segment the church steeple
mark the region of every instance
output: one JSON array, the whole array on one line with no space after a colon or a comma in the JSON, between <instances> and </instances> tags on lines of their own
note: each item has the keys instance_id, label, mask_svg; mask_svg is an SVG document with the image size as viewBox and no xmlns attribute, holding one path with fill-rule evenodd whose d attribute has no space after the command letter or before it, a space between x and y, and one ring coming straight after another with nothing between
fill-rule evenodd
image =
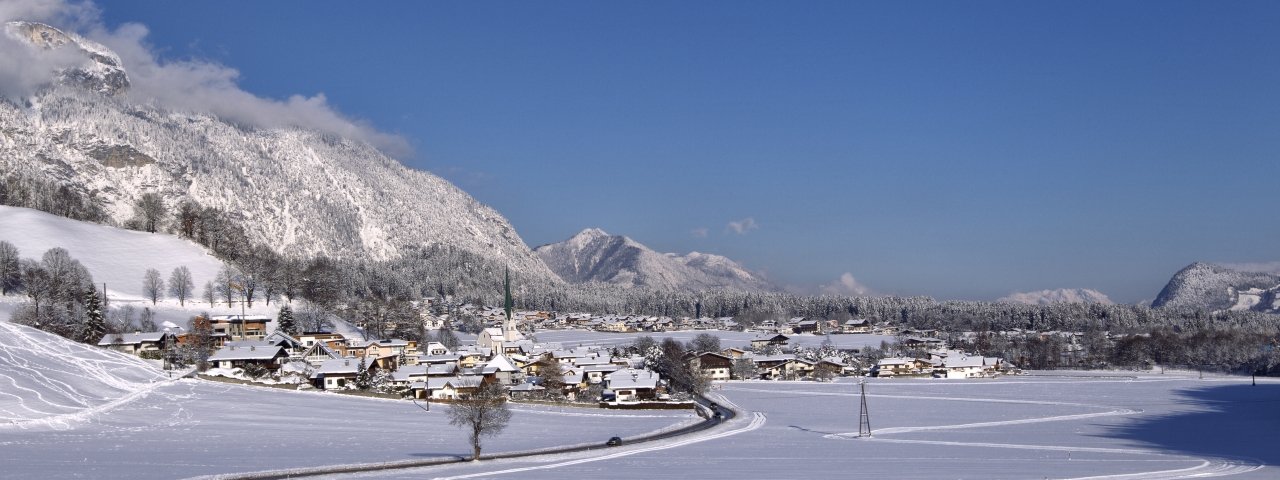
<instances>
[{"instance_id":1,"label":"church steeple","mask_svg":"<svg viewBox=\"0 0 1280 480\"><path fill-rule=\"evenodd\" d=\"M505 315L503 333L505 341L515 341L523 337L517 329L514 317L514 300L511 291L509 268L504 271L504 311Z\"/></svg>"}]
</instances>

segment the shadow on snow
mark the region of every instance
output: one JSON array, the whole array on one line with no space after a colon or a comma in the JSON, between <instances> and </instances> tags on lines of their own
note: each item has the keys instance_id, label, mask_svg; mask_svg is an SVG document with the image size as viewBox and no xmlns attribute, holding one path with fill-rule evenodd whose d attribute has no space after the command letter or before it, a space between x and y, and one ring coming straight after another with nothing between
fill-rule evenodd
<instances>
[{"instance_id":1,"label":"shadow on snow","mask_svg":"<svg viewBox=\"0 0 1280 480\"><path fill-rule=\"evenodd\" d=\"M1139 418L1135 421L1110 428L1104 436L1132 440L1160 450L1199 456L1250 457L1269 465L1280 465L1280 411L1280 384L1269 383L1252 386L1248 384L1213 386L1180 390L1174 407L1182 411L1164 415Z\"/></svg>"}]
</instances>

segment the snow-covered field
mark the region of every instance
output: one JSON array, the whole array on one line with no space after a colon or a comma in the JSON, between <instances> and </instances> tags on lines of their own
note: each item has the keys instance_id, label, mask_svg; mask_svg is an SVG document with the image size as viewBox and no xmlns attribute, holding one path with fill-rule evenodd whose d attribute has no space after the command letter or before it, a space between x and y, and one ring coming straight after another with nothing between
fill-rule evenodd
<instances>
[{"instance_id":1,"label":"snow-covered field","mask_svg":"<svg viewBox=\"0 0 1280 480\"><path fill-rule=\"evenodd\" d=\"M184 307L174 298L163 299L156 305L143 298L143 279L147 269L155 268L166 280L175 267L186 266L191 271L197 297L205 283L214 279L223 264L199 244L171 235L140 232L73 220L30 209L0 206L0 239L14 244L23 258L40 260L45 251L57 247L65 248L72 257L84 265L98 285L106 284L111 307L133 305L139 312L145 307L156 313L156 323L170 321L185 326L190 317L203 312L214 314L240 314L241 306L227 307L225 303L212 306L197 299L189 299ZM23 295L0 296L0 321L7 320L18 305L27 300ZM259 301L245 313L272 315L279 309L279 305L268 306Z\"/></svg>"},{"instance_id":2,"label":"snow-covered field","mask_svg":"<svg viewBox=\"0 0 1280 480\"><path fill-rule=\"evenodd\" d=\"M602 457L574 454L365 474L360 478L498 478L541 479L584 478L651 478L659 471L664 476L707 479L918 478L1030 479L1036 478L1158 479L1227 476L1252 479L1280 477L1280 453L1274 436L1280 429L1280 382L1270 381L1251 388L1247 378L1196 379L1193 375L1141 375L1111 378L1094 374L1075 376L1013 377L994 380L872 380L867 387L873 437L858 439L858 385L848 380L828 385L805 382L731 382L715 392L738 406L745 414L711 432L658 444L627 445Z\"/></svg>"},{"instance_id":3,"label":"snow-covered field","mask_svg":"<svg viewBox=\"0 0 1280 480\"><path fill-rule=\"evenodd\" d=\"M585 330L546 330L535 332L537 340L544 343L558 343L566 347L572 347L580 345L589 346L619 346L633 343L636 338L647 335L659 341L665 338L671 338L686 343L703 332L720 337L722 347L742 347L749 346L751 340L762 335L754 332L721 331L715 330L630 333L616 333ZM789 336L791 345L819 347L828 337L836 348L847 348L878 347L882 341L894 342L894 338L890 336L866 334L838 334L826 335L798 334Z\"/></svg>"},{"instance_id":4,"label":"snow-covered field","mask_svg":"<svg viewBox=\"0 0 1280 480\"><path fill-rule=\"evenodd\" d=\"M95 478L164 479L203 475L468 455L469 447L464 431L448 424L443 405L433 405L429 413L411 402L244 386L189 379L169 381L159 370L134 357L81 345L14 324L0 322L0 478ZM485 440L485 453L519 451L578 444L600 444L612 436L631 437L698 421L691 411L612 411L586 408L516 405L510 425L501 436Z\"/></svg>"}]
</instances>

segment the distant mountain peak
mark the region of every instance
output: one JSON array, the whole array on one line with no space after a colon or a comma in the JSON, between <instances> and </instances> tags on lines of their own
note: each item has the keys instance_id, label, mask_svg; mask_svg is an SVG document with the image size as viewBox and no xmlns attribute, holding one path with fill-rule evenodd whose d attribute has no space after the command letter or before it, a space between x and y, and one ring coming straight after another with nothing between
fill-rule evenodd
<instances>
[{"instance_id":1,"label":"distant mountain peak","mask_svg":"<svg viewBox=\"0 0 1280 480\"><path fill-rule=\"evenodd\" d=\"M665 290L695 290L728 289L750 291L770 291L775 289L762 275L752 272L736 262L723 256L694 252L688 254L660 253L626 236L609 234L598 228L587 228L565 241L541 246L534 250L550 269L569 283L599 282L625 286L639 286Z\"/></svg>"},{"instance_id":2,"label":"distant mountain peak","mask_svg":"<svg viewBox=\"0 0 1280 480\"><path fill-rule=\"evenodd\" d=\"M50 80L55 80L60 83L74 85L93 91L108 95L116 95L124 92L129 88L130 83L121 59L115 52L104 46L75 34L65 32L49 25L37 22L13 21L4 25L5 33L49 53L51 64L56 66L51 73Z\"/></svg>"},{"instance_id":3,"label":"distant mountain peak","mask_svg":"<svg viewBox=\"0 0 1280 480\"><path fill-rule=\"evenodd\" d=\"M1096 290L1079 288L1072 289L1050 289L1031 292L1017 292L1001 298L996 301L1006 303L1017 303L1033 305L1043 305L1059 303L1092 303L1110 305L1114 303L1108 296Z\"/></svg>"}]
</instances>

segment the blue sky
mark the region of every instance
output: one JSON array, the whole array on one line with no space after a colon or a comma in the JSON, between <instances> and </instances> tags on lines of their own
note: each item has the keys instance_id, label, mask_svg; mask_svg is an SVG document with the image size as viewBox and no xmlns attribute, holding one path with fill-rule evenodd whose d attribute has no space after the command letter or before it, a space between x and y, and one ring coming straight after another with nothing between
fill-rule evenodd
<instances>
[{"instance_id":1,"label":"blue sky","mask_svg":"<svg viewBox=\"0 0 1280 480\"><path fill-rule=\"evenodd\" d=\"M1280 4L1269 2L805 2L398 2L99 2L102 19L110 29L134 21L150 29L146 40L165 60L210 60L239 70L239 87L266 98L321 94L340 112L406 138L414 147L404 163L443 175L508 217L530 246L562 240L586 226L624 234L661 251L703 251L727 255L785 285L812 288L847 273L879 293L990 300L1012 292L1065 287L1095 288L1124 303L1153 298L1174 271L1194 261L1259 262L1277 259L1276 179L1280 177ZM728 225L748 219L756 226L739 233Z\"/></svg>"}]
</instances>

